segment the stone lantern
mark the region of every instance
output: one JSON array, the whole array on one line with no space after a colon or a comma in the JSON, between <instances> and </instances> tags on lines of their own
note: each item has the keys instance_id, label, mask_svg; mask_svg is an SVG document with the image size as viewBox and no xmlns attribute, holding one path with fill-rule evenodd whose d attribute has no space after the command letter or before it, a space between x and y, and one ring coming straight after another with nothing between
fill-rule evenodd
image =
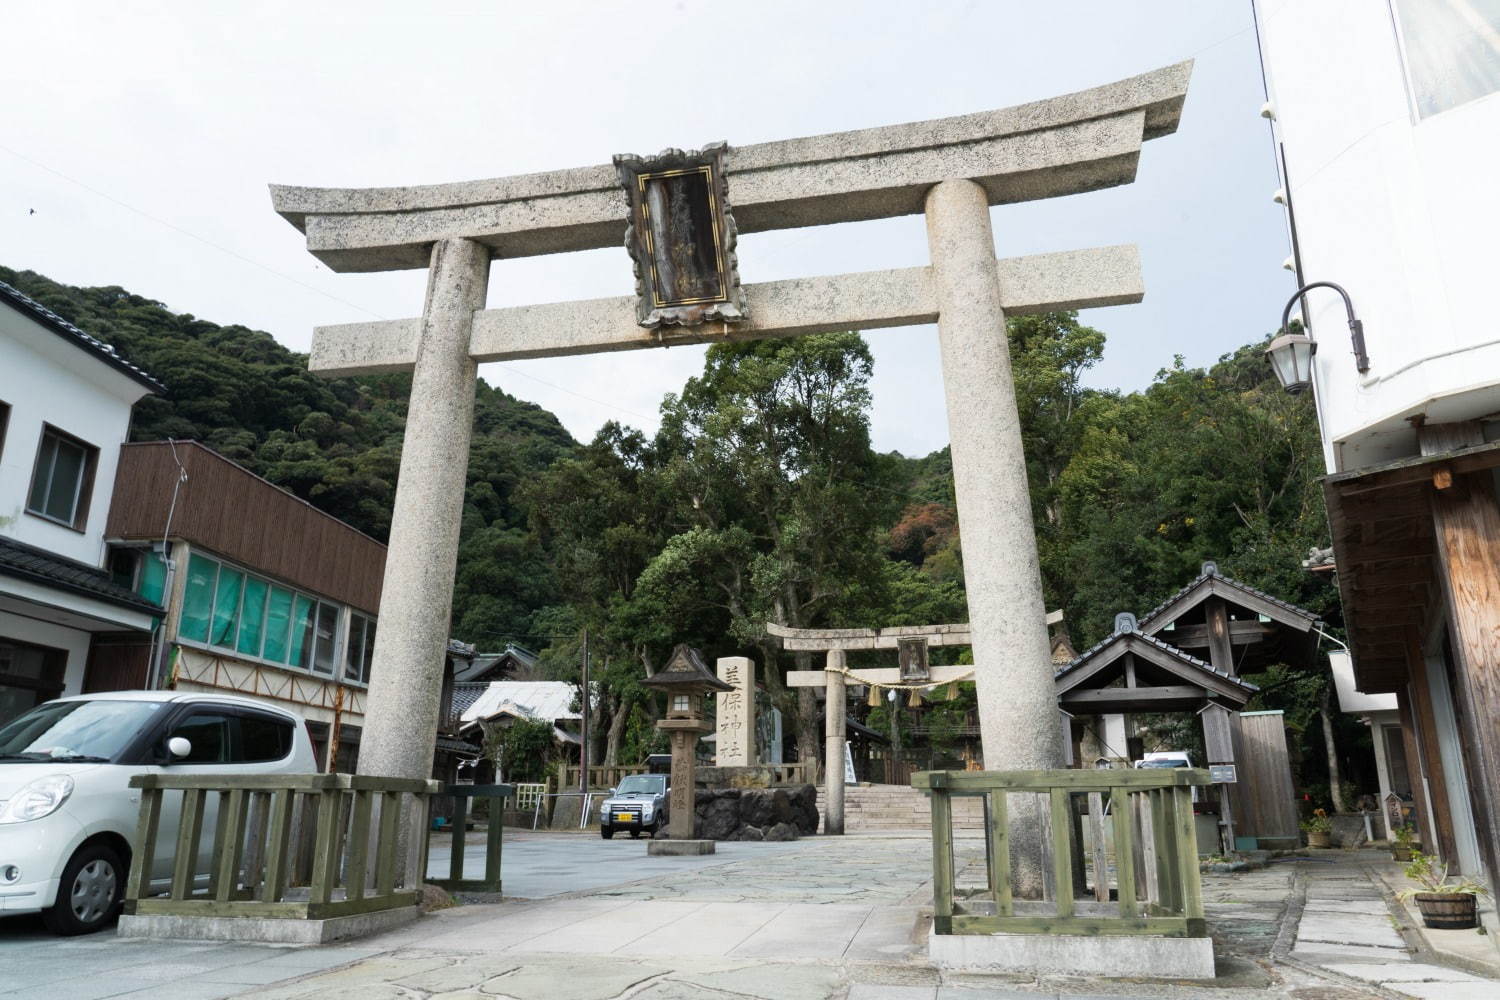
<instances>
[{"instance_id":1,"label":"stone lantern","mask_svg":"<svg viewBox=\"0 0 1500 1000\"><path fill-rule=\"evenodd\" d=\"M649 855L697 855L714 853L714 841L694 839L696 747L699 735L711 729L704 718L703 701L707 694L734 689L709 670L698 651L680 643L674 650L666 665L643 682L645 686L664 692L667 697L667 713L656 726L669 734L672 755L669 783L669 840L652 839L647 847Z\"/></svg>"}]
</instances>

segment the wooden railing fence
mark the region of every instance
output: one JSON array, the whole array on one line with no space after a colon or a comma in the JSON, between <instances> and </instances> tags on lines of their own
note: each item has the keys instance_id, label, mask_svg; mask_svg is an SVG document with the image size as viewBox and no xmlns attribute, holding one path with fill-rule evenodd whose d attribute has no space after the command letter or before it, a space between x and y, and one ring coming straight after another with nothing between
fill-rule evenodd
<instances>
[{"instance_id":1,"label":"wooden railing fence","mask_svg":"<svg viewBox=\"0 0 1500 1000\"><path fill-rule=\"evenodd\" d=\"M454 797L455 803L448 876L444 878L427 877L426 881L450 891L465 891L491 893L501 893L502 818L505 800L514 794L513 786L507 785L448 784L444 794ZM465 878L465 838L470 797L489 799L485 857L485 873L482 878L472 879Z\"/></svg>"},{"instance_id":2,"label":"wooden railing fence","mask_svg":"<svg viewBox=\"0 0 1500 1000\"><path fill-rule=\"evenodd\" d=\"M995 771L933 771L914 774L911 783L931 798L934 878L934 931L940 934L1041 933L1089 935L1120 934L1202 937L1205 933L1190 787L1210 783L1208 771L1184 769L1120 770ZM1012 882L1008 797L1013 794L1045 795L1050 807L1051 902L1018 900ZM955 886L952 797L981 795L986 801L984 888L966 889ZM1080 826L1080 797L1089 803L1087 817L1092 830L1092 899L1077 899L1088 872Z\"/></svg>"},{"instance_id":3,"label":"wooden railing fence","mask_svg":"<svg viewBox=\"0 0 1500 1000\"><path fill-rule=\"evenodd\" d=\"M440 782L332 774L310 775L193 775L163 773L132 776L130 786L142 792L135 851L124 900L127 914L322 919L414 905L425 865L429 799L441 789ZM157 842L162 820L176 809L177 829L169 874L156 878ZM205 831L213 828L211 852L204 842Z\"/></svg>"}]
</instances>

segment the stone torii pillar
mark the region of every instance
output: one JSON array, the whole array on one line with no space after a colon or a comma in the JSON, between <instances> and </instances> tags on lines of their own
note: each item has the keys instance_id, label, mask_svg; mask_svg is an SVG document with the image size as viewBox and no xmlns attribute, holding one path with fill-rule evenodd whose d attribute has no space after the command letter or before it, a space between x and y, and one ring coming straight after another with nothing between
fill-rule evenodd
<instances>
[{"instance_id":1,"label":"stone torii pillar","mask_svg":"<svg viewBox=\"0 0 1500 1000\"><path fill-rule=\"evenodd\" d=\"M995 260L988 207L1088 191L1133 181L1143 142L1176 131L1192 65L1186 62L1104 86L1020 106L945 119L733 148L724 156L727 198L742 234L926 213L933 266L744 285L744 320L685 328L642 329L633 297L483 310L481 261L622 245L630 212L614 165L431 186L362 189L272 188L273 207L306 235L307 249L335 271L360 272L431 267L428 307L422 318L320 328L315 332L309 369L327 375L416 371L409 422L376 648L361 773L408 777L428 776L449 609L467 445L475 363L938 322L973 629L984 750L989 767L1052 767L1062 760L1056 726L1036 726L1032 710L1052 679L1003 320L1014 315L1138 302L1143 295L1135 247L1123 246ZM447 462L420 453L427 442L438 443Z\"/></svg>"}]
</instances>

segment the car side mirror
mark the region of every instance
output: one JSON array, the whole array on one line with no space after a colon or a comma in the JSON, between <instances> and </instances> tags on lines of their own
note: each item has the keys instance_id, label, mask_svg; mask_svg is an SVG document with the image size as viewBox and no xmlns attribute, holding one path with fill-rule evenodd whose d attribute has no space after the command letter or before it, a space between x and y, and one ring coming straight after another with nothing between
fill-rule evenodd
<instances>
[{"instance_id":1,"label":"car side mirror","mask_svg":"<svg viewBox=\"0 0 1500 1000\"><path fill-rule=\"evenodd\" d=\"M188 739L180 736L176 736L169 739L167 743L167 748L171 757L175 759L188 757L192 751L192 744Z\"/></svg>"},{"instance_id":2,"label":"car side mirror","mask_svg":"<svg viewBox=\"0 0 1500 1000\"><path fill-rule=\"evenodd\" d=\"M605 792L606 796L612 797L617 794L617 787L611 787Z\"/></svg>"}]
</instances>

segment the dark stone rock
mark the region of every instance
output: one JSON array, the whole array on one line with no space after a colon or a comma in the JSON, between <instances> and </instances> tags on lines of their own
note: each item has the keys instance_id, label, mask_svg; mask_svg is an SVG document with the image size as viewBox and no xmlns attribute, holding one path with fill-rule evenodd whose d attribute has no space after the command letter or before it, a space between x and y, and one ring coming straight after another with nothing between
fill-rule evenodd
<instances>
[{"instance_id":1,"label":"dark stone rock","mask_svg":"<svg viewBox=\"0 0 1500 1000\"><path fill-rule=\"evenodd\" d=\"M819 812L817 802L817 787L806 783L793 789L789 792L794 817L793 822L801 834L808 835L817 833L819 821Z\"/></svg>"},{"instance_id":2,"label":"dark stone rock","mask_svg":"<svg viewBox=\"0 0 1500 1000\"><path fill-rule=\"evenodd\" d=\"M764 840L777 842L794 840L799 839L798 829L790 823L780 822L767 829L764 834Z\"/></svg>"},{"instance_id":3,"label":"dark stone rock","mask_svg":"<svg viewBox=\"0 0 1500 1000\"><path fill-rule=\"evenodd\" d=\"M699 812L699 836L705 839L724 840L731 839L741 824L738 801L733 798L716 798Z\"/></svg>"},{"instance_id":4,"label":"dark stone rock","mask_svg":"<svg viewBox=\"0 0 1500 1000\"><path fill-rule=\"evenodd\" d=\"M771 793L773 814L776 823L790 823L796 818L793 810L791 797L785 788L775 788Z\"/></svg>"},{"instance_id":5,"label":"dark stone rock","mask_svg":"<svg viewBox=\"0 0 1500 1000\"><path fill-rule=\"evenodd\" d=\"M765 839L765 834L760 828L747 825L740 828L734 839L740 841L761 841Z\"/></svg>"},{"instance_id":6,"label":"dark stone rock","mask_svg":"<svg viewBox=\"0 0 1500 1000\"><path fill-rule=\"evenodd\" d=\"M758 789L747 789L742 792L739 799L741 820L746 824L762 828L769 827L777 821L773 800L773 791Z\"/></svg>"}]
</instances>

